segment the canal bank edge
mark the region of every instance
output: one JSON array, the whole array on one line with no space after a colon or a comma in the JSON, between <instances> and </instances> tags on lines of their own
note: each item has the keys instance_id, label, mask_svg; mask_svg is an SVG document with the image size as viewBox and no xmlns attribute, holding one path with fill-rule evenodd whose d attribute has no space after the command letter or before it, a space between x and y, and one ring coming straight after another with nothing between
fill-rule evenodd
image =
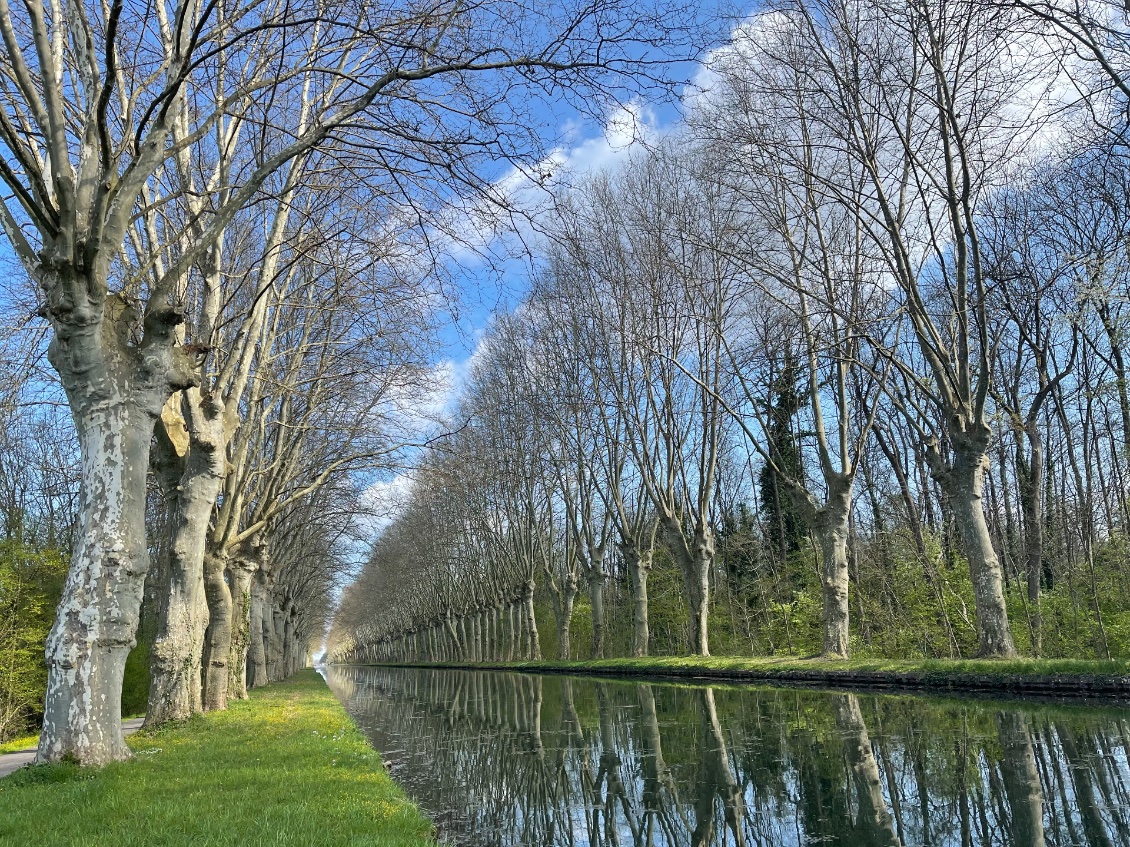
<instances>
[{"instance_id":1,"label":"canal bank edge","mask_svg":"<svg viewBox=\"0 0 1130 847\"><path fill-rule=\"evenodd\" d=\"M303 670L288 680L251 691L250 700L233 702L226 711L203 714L159 730L138 732L128 740L135 758L96 769L63 764L25 768L0 781L0 847L70 847L118 847L137 844L159 847L204 844L228 847L256 844L308 847L434 847L433 826L384 769L382 761L315 670Z\"/></svg>"},{"instance_id":2,"label":"canal bank edge","mask_svg":"<svg viewBox=\"0 0 1130 847\"><path fill-rule=\"evenodd\" d=\"M358 663L377 666L489 670L535 673L633 677L667 680L693 680L735 683L766 683L841 689L891 691L987 694L1052 698L1088 698L1130 702L1130 662L1073 660L934 660L918 662L874 660L826 660L818 658L755 659L720 657L658 657L637 659L622 658L597 660L466 663Z\"/></svg>"}]
</instances>

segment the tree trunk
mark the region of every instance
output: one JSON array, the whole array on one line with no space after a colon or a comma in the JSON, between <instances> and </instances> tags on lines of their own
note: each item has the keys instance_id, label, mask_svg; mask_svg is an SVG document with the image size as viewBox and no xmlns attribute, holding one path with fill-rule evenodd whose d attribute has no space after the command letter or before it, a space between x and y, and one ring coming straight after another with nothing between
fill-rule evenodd
<instances>
[{"instance_id":1,"label":"tree trunk","mask_svg":"<svg viewBox=\"0 0 1130 847\"><path fill-rule=\"evenodd\" d=\"M488 662L492 660L492 618L490 609L485 607L479 612L480 630L480 661L484 662Z\"/></svg>"},{"instance_id":2,"label":"tree trunk","mask_svg":"<svg viewBox=\"0 0 1130 847\"><path fill-rule=\"evenodd\" d=\"M183 402L173 405L180 395L168 403L156 428L159 448L181 472L166 501L169 512L169 541L161 565L162 580L157 591L157 632L149 654L151 679L145 724L150 727L171 720L182 720L203 709L201 661L206 623L205 612L204 560L210 516L226 470L223 446L223 406L211 398L202 398L198 388L183 391ZM177 411L177 404L188 410L187 422Z\"/></svg>"},{"instance_id":3,"label":"tree trunk","mask_svg":"<svg viewBox=\"0 0 1130 847\"><path fill-rule=\"evenodd\" d=\"M541 660L540 638L538 632L534 604L534 594L535 584L532 579L525 584L524 595L524 605L530 639L530 660Z\"/></svg>"},{"instance_id":4,"label":"tree trunk","mask_svg":"<svg viewBox=\"0 0 1130 847\"><path fill-rule=\"evenodd\" d=\"M282 656L280 675L280 679L286 679L293 673L294 635L294 618L293 614L294 610L292 605L286 612L283 623Z\"/></svg>"},{"instance_id":5,"label":"tree trunk","mask_svg":"<svg viewBox=\"0 0 1130 847\"><path fill-rule=\"evenodd\" d=\"M1030 445L1028 467L1020 480L1021 498L1024 514L1027 590L1032 619L1032 653L1038 658L1042 652L1041 582L1043 571L1044 515L1044 484L1045 466L1043 440L1038 422L1033 420L1024 428Z\"/></svg>"},{"instance_id":6,"label":"tree trunk","mask_svg":"<svg viewBox=\"0 0 1130 847\"><path fill-rule=\"evenodd\" d=\"M590 597L592 624L592 659L604 658L605 629L603 596L606 577L602 568L602 563L594 561L588 582Z\"/></svg>"},{"instance_id":7,"label":"tree trunk","mask_svg":"<svg viewBox=\"0 0 1130 847\"><path fill-rule=\"evenodd\" d=\"M991 537L982 504L982 492L989 463L987 448L990 434L987 425L973 426L973 434L951 427L954 456L952 467L940 469L936 451L931 451L934 474L946 491L968 558L976 605L979 643L979 657L1014 657L1016 652L1009 624L1002 584L1002 570Z\"/></svg>"},{"instance_id":8,"label":"tree trunk","mask_svg":"<svg viewBox=\"0 0 1130 847\"><path fill-rule=\"evenodd\" d=\"M96 245L64 238L43 248L37 282L46 293L45 309L54 330L47 357L60 376L78 436L81 466L77 540L45 649L47 681L43 723L36 760L41 763L70 758L86 766L130 758L121 731L121 694L126 659L135 642L144 583L150 565L144 525L150 448L154 426L169 395L198 383L195 360L175 344L175 330L183 315L167 304L156 304L142 317L124 297L107 293L106 280L75 269L74 259L87 248L86 258L100 268ZM139 328L145 331L140 345L132 342Z\"/></svg>"},{"instance_id":9,"label":"tree trunk","mask_svg":"<svg viewBox=\"0 0 1130 847\"><path fill-rule=\"evenodd\" d=\"M488 661L497 661L499 658L499 646L500 642L499 631L499 611L497 606L491 606L488 612L489 627L488 625L489 638L488 651Z\"/></svg>"},{"instance_id":10,"label":"tree trunk","mask_svg":"<svg viewBox=\"0 0 1130 847\"><path fill-rule=\"evenodd\" d=\"M58 276L38 280L49 293L47 305L54 331L47 358L60 375L78 435L81 461L81 481L77 540L45 651L48 674L43 725L37 753L38 763L71 758L87 766L130 757L121 732L121 694L126 658L134 644L149 557L144 526L150 443L161 408L173 391L195 385L195 364L174 342L173 331L181 317L171 309L155 309L144 317L144 339L140 347L130 341L140 322L136 310L118 295L104 295L104 280ZM58 259L65 268L70 258Z\"/></svg>"},{"instance_id":11,"label":"tree trunk","mask_svg":"<svg viewBox=\"0 0 1130 847\"><path fill-rule=\"evenodd\" d=\"M227 693L228 699L247 699L247 660L251 636L251 586L262 560L237 554L232 560L228 570L231 599L231 617Z\"/></svg>"},{"instance_id":12,"label":"tree trunk","mask_svg":"<svg viewBox=\"0 0 1130 847\"><path fill-rule=\"evenodd\" d=\"M850 650L849 607L849 563L847 549L851 500L851 479L841 477L831 482L825 505L817 512L813 528L820 544L822 555L823 631L823 652L826 657L848 658Z\"/></svg>"},{"instance_id":13,"label":"tree trunk","mask_svg":"<svg viewBox=\"0 0 1130 847\"><path fill-rule=\"evenodd\" d=\"M251 598L250 629L250 642L246 672L248 688L260 687L268 683L266 645L264 639L264 633L266 617L269 613L267 602L268 591L265 574L259 572L252 583Z\"/></svg>"},{"instance_id":14,"label":"tree trunk","mask_svg":"<svg viewBox=\"0 0 1130 847\"><path fill-rule=\"evenodd\" d=\"M633 624L632 657L643 657L648 655L649 643L649 628L647 583L651 567L651 555L642 555L635 544L628 543L621 546L621 552L631 578L633 598Z\"/></svg>"},{"instance_id":15,"label":"tree trunk","mask_svg":"<svg viewBox=\"0 0 1130 847\"><path fill-rule=\"evenodd\" d=\"M561 594L557 599L554 609L556 617L558 644L558 659L565 661L569 660L571 656L571 623L576 593L576 586L570 581L562 590Z\"/></svg>"},{"instance_id":16,"label":"tree trunk","mask_svg":"<svg viewBox=\"0 0 1130 847\"><path fill-rule=\"evenodd\" d=\"M459 657L458 651L459 647L459 641L457 632L451 612L449 609L443 621L443 627L446 635L445 642L447 642L443 652L445 661L457 661Z\"/></svg>"},{"instance_id":17,"label":"tree trunk","mask_svg":"<svg viewBox=\"0 0 1130 847\"><path fill-rule=\"evenodd\" d=\"M267 630L269 634L268 651L268 678L270 682L280 681L283 677L283 655L285 620L289 613L289 610L272 602L269 608L267 623ZM415 647L415 639L412 646Z\"/></svg>"},{"instance_id":18,"label":"tree trunk","mask_svg":"<svg viewBox=\"0 0 1130 847\"><path fill-rule=\"evenodd\" d=\"M205 635L205 643L203 661L203 704L206 711L224 710L227 705L232 613L232 597L225 578L225 558L220 553L206 553L204 561L204 582L209 615L209 620Z\"/></svg>"},{"instance_id":19,"label":"tree trunk","mask_svg":"<svg viewBox=\"0 0 1130 847\"><path fill-rule=\"evenodd\" d=\"M515 659L515 650L518 636L517 629L517 621L516 608L514 603L510 602L507 606L508 638L507 637L506 661L510 662Z\"/></svg>"},{"instance_id":20,"label":"tree trunk","mask_svg":"<svg viewBox=\"0 0 1130 847\"><path fill-rule=\"evenodd\" d=\"M709 580L715 553L714 533L709 526L696 526L689 544L684 536L681 524L676 518L667 518L665 522L665 527L683 576L684 586L690 617L689 649L693 655L709 656L708 620L710 591Z\"/></svg>"},{"instance_id":21,"label":"tree trunk","mask_svg":"<svg viewBox=\"0 0 1130 847\"><path fill-rule=\"evenodd\" d=\"M97 765L131 756L121 734L121 697L126 657L134 645L144 581L149 564L144 521L148 459L155 415L134 402L120 400L107 405L79 403L64 374L80 442L82 473L77 540L53 626L46 642L48 677L44 718L36 761L49 762L71 757L84 765Z\"/></svg>"}]
</instances>

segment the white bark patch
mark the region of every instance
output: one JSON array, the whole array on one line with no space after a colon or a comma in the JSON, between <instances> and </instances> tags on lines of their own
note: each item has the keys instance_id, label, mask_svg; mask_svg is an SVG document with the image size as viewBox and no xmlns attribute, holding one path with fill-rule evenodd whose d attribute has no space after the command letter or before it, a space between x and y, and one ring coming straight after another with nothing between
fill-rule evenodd
<instances>
[{"instance_id":1,"label":"white bark patch","mask_svg":"<svg viewBox=\"0 0 1130 847\"><path fill-rule=\"evenodd\" d=\"M123 402L90 406L77 418L82 456L82 480L79 534L55 622L45 646L49 677L39 761L53 761L69 756L84 764L97 764L128 757L120 729L120 698L125 659L133 643L147 558L143 522L148 439L146 416L130 411Z\"/></svg>"}]
</instances>

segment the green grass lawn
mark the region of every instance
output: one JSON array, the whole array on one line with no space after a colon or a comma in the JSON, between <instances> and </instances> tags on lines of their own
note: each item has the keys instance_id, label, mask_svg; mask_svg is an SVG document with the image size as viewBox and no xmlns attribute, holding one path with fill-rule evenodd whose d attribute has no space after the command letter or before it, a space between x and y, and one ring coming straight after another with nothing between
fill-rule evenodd
<instances>
[{"instance_id":1,"label":"green grass lawn","mask_svg":"<svg viewBox=\"0 0 1130 847\"><path fill-rule=\"evenodd\" d=\"M250 701L236 702L227 711L207 714L165 729L139 732L128 739L135 759L93 770L65 764L28 768L0 780L0 844L27 847L156 847L237 847L353 845L421 847L432 844L430 823L384 771L379 758L316 673L307 669L288 681L253 691Z\"/></svg>"}]
</instances>

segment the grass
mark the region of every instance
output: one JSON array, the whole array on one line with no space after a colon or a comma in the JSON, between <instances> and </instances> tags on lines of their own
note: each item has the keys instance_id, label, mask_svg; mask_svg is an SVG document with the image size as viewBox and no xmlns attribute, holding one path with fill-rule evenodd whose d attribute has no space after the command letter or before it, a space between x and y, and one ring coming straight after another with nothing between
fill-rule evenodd
<instances>
[{"instance_id":1,"label":"grass","mask_svg":"<svg viewBox=\"0 0 1130 847\"><path fill-rule=\"evenodd\" d=\"M422 847L433 844L431 824L385 772L379 758L316 673L309 669L284 682L254 691L249 701L236 702L225 712L210 713L164 729L139 732L128 739L135 759L96 769L81 769L70 763L23 769L0 781L0 844L24 847L173 847L259 847L345 845L364 847Z\"/></svg>"},{"instance_id":2,"label":"grass","mask_svg":"<svg viewBox=\"0 0 1130 847\"><path fill-rule=\"evenodd\" d=\"M1094 676L1118 676L1130 673L1130 662L1090 660L1025 658L998 660L973 659L953 660L939 659L921 660L859 659L838 660L819 657L715 657L674 657L618 658L564 662L530 662L512 663L516 666L535 667L542 665L566 666L580 670L622 669L632 671L691 672L695 670L776 672L817 671L870 672L897 674L962 674L1046 677L1067 675Z\"/></svg>"},{"instance_id":3,"label":"grass","mask_svg":"<svg viewBox=\"0 0 1130 847\"><path fill-rule=\"evenodd\" d=\"M718 675L764 679L801 677L815 673L847 678L855 676L880 676L894 683L900 679L917 682L974 680L980 685L991 685L995 679L1004 687L1008 685L1070 679L1121 684L1121 679L1130 676L1130 661L1115 661L1023 658L1004 660L967 659L961 660L895 660L870 658L842 660L789 656L774 657L670 656L567 661L528 661L504 663L480 663L475 667L486 667L585 673L673 676Z\"/></svg>"},{"instance_id":4,"label":"grass","mask_svg":"<svg viewBox=\"0 0 1130 847\"><path fill-rule=\"evenodd\" d=\"M38 734L33 734L12 739L4 743L0 744L0 755L8 753L17 752L36 747L38 742Z\"/></svg>"}]
</instances>

